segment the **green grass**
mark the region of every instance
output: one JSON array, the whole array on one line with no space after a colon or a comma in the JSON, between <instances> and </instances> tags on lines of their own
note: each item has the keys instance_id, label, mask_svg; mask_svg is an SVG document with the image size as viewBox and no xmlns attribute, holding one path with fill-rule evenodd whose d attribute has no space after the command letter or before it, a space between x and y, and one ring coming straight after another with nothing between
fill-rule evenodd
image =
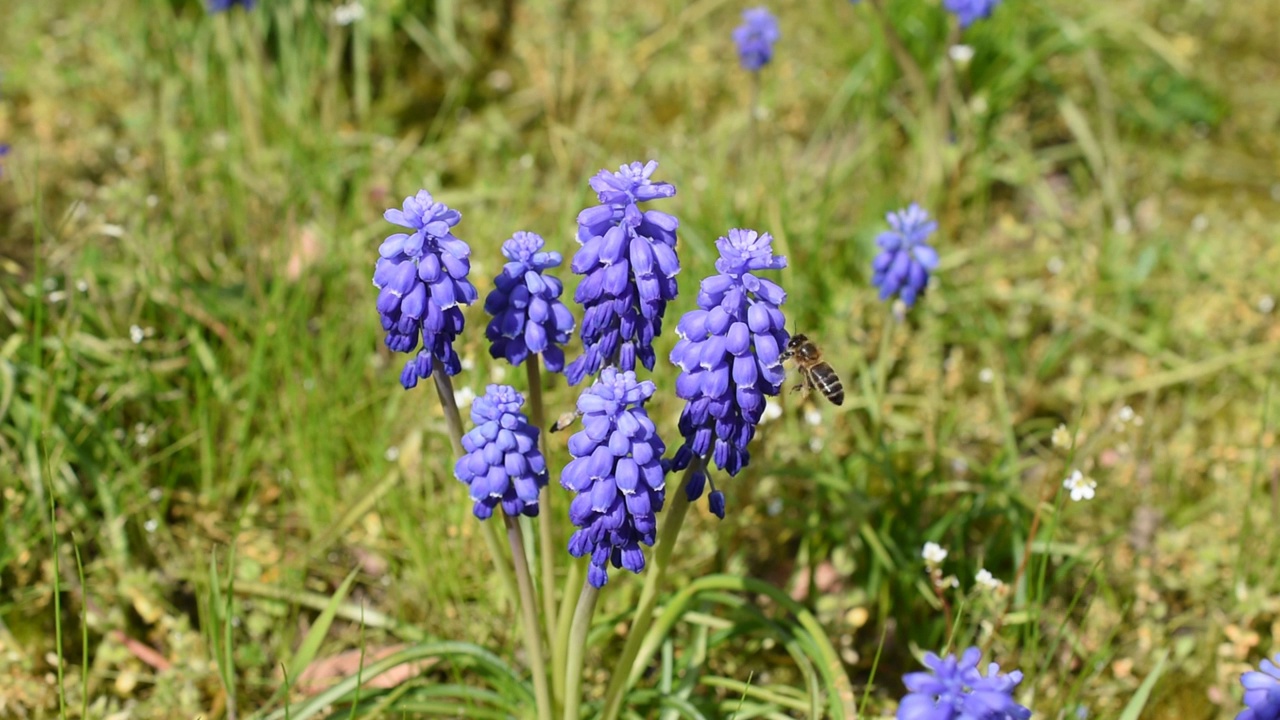
<instances>
[{"instance_id":1,"label":"green grass","mask_svg":"<svg viewBox=\"0 0 1280 720\"><path fill-rule=\"evenodd\" d=\"M515 618L449 463L444 420L428 388L399 389L399 361L382 347L369 279L387 208L423 186L460 211L482 294L500 266L499 243L519 228L538 232L568 256L577 212L593 200L585 180L599 169L654 156L680 193L662 207L681 219L682 294L670 310L660 358L730 226L771 231L787 257L788 319L821 343L850 390L843 409L820 405L814 426L796 395L759 435L749 470L724 483L731 513L723 523L695 510L667 593L691 610L650 648L654 661L633 699L639 714L808 712L802 635L778 605L753 592L676 596L709 572L737 574L797 596L831 642L867 714L890 713L919 651L975 643L1028 674L1021 697L1047 719L1087 706L1091 717L1232 718L1239 709L1239 672L1280 648L1280 460L1276 456L1276 267L1280 267L1280 58L1273 49L1280 8L1271 0L1010 1L964 36L977 53L955 82L954 145L938 148L865 3L775 1L785 38L762 79L763 118L749 122L750 78L737 68L728 38L741 4L512 2L518 30L501 33L505 4L366 0L366 19L348 28L331 23L329 3L265 0L257 10L210 17L193 1L90 3L55 0L6 8L0 28L0 141L11 143L0 191L0 674L14 682L0 697L0 715L104 717L131 704L137 717L218 717L280 711L287 666L293 710L306 706L297 659L380 650L404 642L415 660L473 642L492 654L433 664L392 698L362 691L358 708L430 712L464 696L477 717L504 706L474 681L485 676L503 693L524 670ZM869 287L869 266L884 214L917 199L939 216L942 265L929 295L898 324ZM598 701L641 584L618 573L602 595L585 678L589 705ZM948 30L936 5L893 0L889 14L931 84L942 72ZM1008 597L933 592L918 554L929 539L951 550L944 568L967 592L980 566L1010 584ZM494 379L523 386L525 375L488 359L477 305L460 351L473 365L454 382L478 392ZM653 415L670 441L679 411L671 367L659 364ZM1078 505L1055 494L1072 466L1098 480L1098 498ZM546 397L552 417L571 406L576 394L557 378ZM1050 443L1060 423L1079 431L1072 451ZM1116 424L1128 404L1144 422Z\"/></svg>"}]
</instances>

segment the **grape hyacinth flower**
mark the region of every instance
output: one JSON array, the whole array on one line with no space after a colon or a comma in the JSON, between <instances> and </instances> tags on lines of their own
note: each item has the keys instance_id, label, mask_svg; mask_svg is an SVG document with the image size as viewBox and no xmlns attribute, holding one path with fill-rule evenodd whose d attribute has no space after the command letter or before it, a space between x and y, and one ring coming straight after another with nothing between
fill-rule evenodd
<instances>
[{"instance_id":1,"label":"grape hyacinth flower","mask_svg":"<svg viewBox=\"0 0 1280 720\"><path fill-rule=\"evenodd\" d=\"M675 250L678 221L674 216L655 210L640 211L637 203L675 196L676 190L671 183L650 181L658 165L654 160L642 165L638 161L622 166L616 174L603 169L589 181L601 204L582 211L578 217L577 240L581 246L571 261L572 272L584 276L575 293L575 301L584 306L580 333L585 352L564 370L569 384L576 385L587 375L594 374L607 365L616 365L625 371L635 370L637 360L651 371L656 357L651 343L660 333L667 303L678 295L675 276L681 271Z\"/></svg>"},{"instance_id":2,"label":"grape hyacinth flower","mask_svg":"<svg viewBox=\"0 0 1280 720\"><path fill-rule=\"evenodd\" d=\"M495 279L495 287L485 299L485 311L493 317L486 329L486 337L491 341L490 356L504 359L518 367L530 354L541 355L544 364L550 372L562 372L564 365L563 344L567 342L574 327L574 318L560 298L564 287L558 278L544 274L545 270L557 267L563 262L560 253L543 251L544 239L537 234L519 231L503 243L502 251L508 261Z\"/></svg>"},{"instance_id":3,"label":"grape hyacinth flower","mask_svg":"<svg viewBox=\"0 0 1280 720\"><path fill-rule=\"evenodd\" d=\"M405 366L401 374L401 383L408 390L439 368L451 377L461 372L461 362L452 344L464 326L464 318L460 305L471 305L478 297L477 290L467 278L470 267L468 244L453 235L452 229L461 219L461 213L433 200L427 190L420 190L415 196L406 198L401 209L389 209L383 215L389 222L411 229L413 233L397 233L386 238L380 247L372 283L380 290L376 305L386 334L385 343L394 352L414 352L421 338L422 348Z\"/></svg>"},{"instance_id":4,"label":"grape hyacinth flower","mask_svg":"<svg viewBox=\"0 0 1280 720\"><path fill-rule=\"evenodd\" d=\"M742 11L743 24L734 29L732 36L736 45L741 66L748 71L757 72L771 61L773 54L773 46L781 38L776 17L763 6Z\"/></svg>"},{"instance_id":5,"label":"grape hyacinth flower","mask_svg":"<svg viewBox=\"0 0 1280 720\"><path fill-rule=\"evenodd\" d=\"M252 10L256 4L256 0L209 0L208 11L212 13L224 12L237 5L243 6L247 10Z\"/></svg>"},{"instance_id":6,"label":"grape hyacinth flower","mask_svg":"<svg viewBox=\"0 0 1280 720\"><path fill-rule=\"evenodd\" d=\"M979 20L990 17L1000 0L944 0L944 7L957 17L962 28L967 28Z\"/></svg>"},{"instance_id":7,"label":"grape hyacinth flower","mask_svg":"<svg viewBox=\"0 0 1280 720\"><path fill-rule=\"evenodd\" d=\"M892 230L880 233L876 241L883 251L874 259L872 283L880 289L880 298L885 301L897 293L910 308L924 291L929 281L929 274L938 264L938 253L926 243L929 236L937 230L937 223L930 219L927 212L914 203L905 209L887 214L887 220Z\"/></svg>"},{"instance_id":8,"label":"grape hyacinth flower","mask_svg":"<svg viewBox=\"0 0 1280 720\"><path fill-rule=\"evenodd\" d=\"M766 396L776 396L786 376L780 353L790 339L780 307L787 295L775 282L759 275L761 271L785 268L787 259L773 255L771 235L735 228L715 243L721 254L715 265L717 273L702 281L697 299L698 308L683 315L677 327L678 341L669 358L681 370L676 382L677 396L688 401L678 423L684 442L673 457L672 470L683 470L698 458L709 459L733 477L750 461L748 446L764 413ZM707 478L701 467L691 475L685 489L690 502L701 497ZM724 518L724 496L713 484L708 504L717 517Z\"/></svg>"},{"instance_id":9,"label":"grape hyacinth flower","mask_svg":"<svg viewBox=\"0 0 1280 720\"><path fill-rule=\"evenodd\" d=\"M474 515L481 520L488 519L499 505L508 516L524 515L534 517L539 513L538 493L548 482L545 460L538 447L539 429L531 424L520 410L524 402L523 396L509 385L488 385L485 395L474 400L470 414L475 427L463 436L462 444L466 454L455 463L455 477L469 486Z\"/></svg>"},{"instance_id":10,"label":"grape hyacinth flower","mask_svg":"<svg viewBox=\"0 0 1280 720\"><path fill-rule=\"evenodd\" d=\"M1014 700L1012 696L1013 689L1021 682L1023 675L1019 670L1006 674L1000 673L998 664L990 663L986 677L977 669L982 653L975 647L969 647L958 660L953 654L942 658L927 652L923 662L932 672L916 672L905 674L904 682L910 692L901 700L896 716L897 720L1026 720L1031 717L1031 711Z\"/></svg>"},{"instance_id":11,"label":"grape hyacinth flower","mask_svg":"<svg viewBox=\"0 0 1280 720\"><path fill-rule=\"evenodd\" d=\"M1247 708L1237 715L1236 720L1280 720L1280 652L1271 660L1263 659L1260 665L1260 671L1251 671L1243 674L1241 682L1245 689L1244 702Z\"/></svg>"},{"instance_id":12,"label":"grape hyacinth flower","mask_svg":"<svg viewBox=\"0 0 1280 720\"><path fill-rule=\"evenodd\" d=\"M635 372L608 367L578 399L577 408L583 417L583 430L572 435L567 445L574 459L562 470L561 486L578 493L570 505L570 519L578 528L569 541L569 553L575 557L591 556L587 579L596 589L604 586L608 579L606 562L639 574L646 564L641 545L654 545L657 513L664 507L666 465L661 458L667 450L643 406L656 390L652 381L637 382Z\"/></svg>"},{"instance_id":13,"label":"grape hyacinth flower","mask_svg":"<svg viewBox=\"0 0 1280 720\"><path fill-rule=\"evenodd\" d=\"M10 146L5 143L0 143L0 160L10 152ZM0 177L4 176L3 175L3 165L0 165Z\"/></svg>"}]
</instances>

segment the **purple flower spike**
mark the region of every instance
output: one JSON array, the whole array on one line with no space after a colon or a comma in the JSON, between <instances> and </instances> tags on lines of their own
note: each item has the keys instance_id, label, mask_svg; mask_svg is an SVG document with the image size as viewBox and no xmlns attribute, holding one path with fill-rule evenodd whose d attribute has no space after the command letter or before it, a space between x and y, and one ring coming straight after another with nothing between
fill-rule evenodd
<instances>
[{"instance_id":1,"label":"purple flower spike","mask_svg":"<svg viewBox=\"0 0 1280 720\"><path fill-rule=\"evenodd\" d=\"M209 0L208 5L208 12L215 13L226 11L233 7L238 5L243 7L247 10L252 10L256 4L256 0Z\"/></svg>"},{"instance_id":2,"label":"purple flower spike","mask_svg":"<svg viewBox=\"0 0 1280 720\"><path fill-rule=\"evenodd\" d=\"M913 306L918 297L924 292L929 281L929 274L938 264L938 253L926 243L929 236L937 230L937 222L930 220L927 212L914 203L906 209L889 213L887 219L892 230L881 233L876 240L882 251L874 260L872 283L880 289L880 299L885 300L897 294L909 308Z\"/></svg>"},{"instance_id":3,"label":"purple flower spike","mask_svg":"<svg viewBox=\"0 0 1280 720\"><path fill-rule=\"evenodd\" d=\"M1005 675L1000 673L998 664L990 663L986 677L977 669L982 653L975 647L969 647L958 660L953 654L942 658L932 653L927 653L923 662L932 672L915 672L904 675L904 683L910 692L901 700L896 716L897 720L1028 720L1031 716L1030 710L1014 701L1011 693L1024 677L1019 670Z\"/></svg>"},{"instance_id":4,"label":"purple flower spike","mask_svg":"<svg viewBox=\"0 0 1280 720\"><path fill-rule=\"evenodd\" d=\"M750 460L748 446L765 409L765 396L776 396L786 376L779 353L789 342L785 318L779 308L787 294L773 281L760 275L761 271L785 268L787 259L773 255L771 235L735 228L715 243L721 254L715 265L718 272L702 281L697 300L698 308L685 314L676 328L680 338L669 358L681 370L676 383L677 395L688 402L678 424L685 443L676 451L671 469L682 470L699 457L707 467L711 462L734 477ZM700 498L708 480L701 470L692 476L684 489L690 501ZM712 485L709 507L717 516L724 518L724 495Z\"/></svg>"},{"instance_id":5,"label":"purple flower spike","mask_svg":"<svg viewBox=\"0 0 1280 720\"><path fill-rule=\"evenodd\" d=\"M5 143L0 143L0 159L7 155L10 151L10 146ZM3 175L3 165L0 165L0 177L4 176Z\"/></svg>"},{"instance_id":6,"label":"purple flower spike","mask_svg":"<svg viewBox=\"0 0 1280 720\"><path fill-rule=\"evenodd\" d=\"M519 366L530 354L540 355L549 372L561 372L564 367L564 354L561 346L567 342L574 327L574 318L560 298L564 287L559 279L543 272L562 264L561 253L543 251L544 239L536 234L520 231L503 243L502 251L508 261L495 279L495 288L485 299L485 311L493 317L486 329L486 336L491 342L490 353L493 358L504 358L514 366Z\"/></svg>"},{"instance_id":7,"label":"purple flower spike","mask_svg":"<svg viewBox=\"0 0 1280 720\"><path fill-rule=\"evenodd\" d=\"M734 29L732 36L737 48L740 63L744 69L756 72L771 61L773 54L773 46L781 37L776 17L763 7L759 7L743 11L743 24Z\"/></svg>"},{"instance_id":8,"label":"purple flower spike","mask_svg":"<svg viewBox=\"0 0 1280 720\"><path fill-rule=\"evenodd\" d=\"M380 257L376 264L373 282L380 291L377 302L387 345L392 351L409 353L417 349L420 337L423 347L405 366L401 374L401 383L407 389L414 387L420 379L425 379L438 367L451 376L461 372L461 363L452 344L464 326L464 317L460 306L471 305L479 295L467 277L470 267L470 247L451 233L462 217L460 213L434 201L430 193L421 189L416 196L406 198L401 209L388 209L383 216L390 222L414 231L394 234L385 239L379 249Z\"/></svg>"},{"instance_id":9,"label":"purple flower spike","mask_svg":"<svg viewBox=\"0 0 1280 720\"><path fill-rule=\"evenodd\" d=\"M1260 671L1251 671L1243 674L1241 682L1245 690L1244 703L1248 707L1237 715L1236 720L1280 720L1280 652L1271 660L1263 659L1260 665Z\"/></svg>"},{"instance_id":10,"label":"purple flower spike","mask_svg":"<svg viewBox=\"0 0 1280 720\"><path fill-rule=\"evenodd\" d=\"M681 268L675 251L677 218L656 210L641 211L637 203L674 196L676 191L670 183L650 181L658 163L651 161L643 165L637 162L622 166L616 174L603 170L589 181L602 205L585 209L579 214L577 238L581 246L571 261L572 272L584 276L575 292L575 301L584 306L580 333L585 352L564 370L569 384L574 385L608 365L615 365L624 370L634 370L638 361L652 371L656 357L651 343L660 333L667 303L677 296L676 278Z\"/></svg>"},{"instance_id":11,"label":"purple flower spike","mask_svg":"<svg viewBox=\"0 0 1280 720\"><path fill-rule=\"evenodd\" d=\"M539 511L539 492L548 482L545 460L538 447L539 429L531 425L524 414L519 412L525 400L513 387L502 385L489 385L484 396L475 399L471 408L471 418L476 427L463 436L462 443L466 454L455 464L455 477L469 486L475 516L482 520L489 518L499 505L508 516L537 516Z\"/></svg>"},{"instance_id":12,"label":"purple flower spike","mask_svg":"<svg viewBox=\"0 0 1280 720\"><path fill-rule=\"evenodd\" d=\"M966 28L979 20L990 17L996 7L1000 4L1000 0L944 0L944 6L946 10L956 15L962 28Z\"/></svg>"},{"instance_id":13,"label":"purple flower spike","mask_svg":"<svg viewBox=\"0 0 1280 720\"><path fill-rule=\"evenodd\" d=\"M567 445L574 459L562 470L561 485L577 494L570 506L570 520L579 528L571 537L568 550L575 557L590 556L588 581L598 589L608 582L607 563L639 574L646 564L641 545L653 546L656 532L656 513L663 509L667 468L662 458L666 448L643 406L656 390L652 381L638 382L634 372L605 368L593 385L582 393L576 405L583 418L583 430L572 435Z\"/></svg>"}]
</instances>

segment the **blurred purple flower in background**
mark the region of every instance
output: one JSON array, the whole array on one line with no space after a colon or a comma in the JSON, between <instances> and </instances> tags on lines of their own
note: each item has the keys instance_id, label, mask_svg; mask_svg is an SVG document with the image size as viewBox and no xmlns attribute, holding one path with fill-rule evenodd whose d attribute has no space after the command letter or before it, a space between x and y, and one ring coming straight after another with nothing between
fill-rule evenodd
<instances>
[{"instance_id":1,"label":"blurred purple flower in background","mask_svg":"<svg viewBox=\"0 0 1280 720\"><path fill-rule=\"evenodd\" d=\"M643 406L656 390L652 381L638 382L634 372L607 367L580 396L576 407L583 417L583 430L572 435L567 445L574 459L563 470L560 485L577 493L570 507L570 519L578 528L569 541L569 553L575 557L591 556L587 579L595 588L603 587L608 580L607 563L638 573L646 566L641 544L652 546L655 540L656 514L664 507L666 466L662 458L667 450Z\"/></svg>"},{"instance_id":2,"label":"blurred purple flower in background","mask_svg":"<svg viewBox=\"0 0 1280 720\"><path fill-rule=\"evenodd\" d=\"M421 338L422 348L415 357L407 362L401 374L401 383L407 389L416 386L418 380L427 378L438 365L451 377L461 371L461 363L452 344L465 325L461 305L471 305L478 297L477 291L467 278L470 267L470 247L451 233L461 218L460 213L434 200L426 190L420 190L416 196L406 198L401 209L389 209L383 214L387 221L411 229L413 233L397 233L386 238L380 247L372 283L380 290L376 305L386 334L385 343L394 352L414 352Z\"/></svg>"},{"instance_id":3,"label":"blurred purple flower in background","mask_svg":"<svg viewBox=\"0 0 1280 720\"><path fill-rule=\"evenodd\" d=\"M744 69L754 72L758 71L772 60L773 46L781 38L776 17L763 6L742 11L743 24L733 30L732 36L737 48L740 63Z\"/></svg>"},{"instance_id":4,"label":"blurred purple flower in background","mask_svg":"<svg viewBox=\"0 0 1280 720\"><path fill-rule=\"evenodd\" d=\"M1001 0L944 0L944 8L958 17L961 27L966 28L979 20L988 18L999 4Z\"/></svg>"},{"instance_id":5,"label":"blurred purple flower in background","mask_svg":"<svg viewBox=\"0 0 1280 720\"><path fill-rule=\"evenodd\" d=\"M655 362L652 340L659 335L667 303L678 295L675 277L681 269L675 250L678 219L657 210L640 211L637 203L674 196L676 191L670 183L650 181L658 163L651 161L643 165L637 162L622 166L616 174L603 169L589 181L601 204L579 213L577 239L581 246L571 261L572 272L584 276L575 292L575 301L584 306L580 332L585 352L565 369L565 376L572 386L607 365L616 365L623 370L634 370L638 361L651 371Z\"/></svg>"},{"instance_id":6,"label":"blurred purple flower in background","mask_svg":"<svg viewBox=\"0 0 1280 720\"><path fill-rule=\"evenodd\" d=\"M1005 675L1000 673L998 664L990 663L986 677L981 675L977 668L982 653L975 647L969 647L958 660L953 654L942 658L928 652L923 661L931 672L915 672L904 675L904 683L910 692L901 700L896 716L897 720L1026 720L1031 717L1031 711L1013 700L1012 692L1024 677L1019 670Z\"/></svg>"},{"instance_id":7,"label":"blurred purple flower in background","mask_svg":"<svg viewBox=\"0 0 1280 720\"><path fill-rule=\"evenodd\" d=\"M686 469L695 457L709 458L732 477L750 462L748 448L765 408L765 396L777 395L786 375L779 355L789 342L785 319L779 308L787 296L779 285L755 273L764 270L779 270L786 266L786 259L772 254L772 236L735 228L715 243L721 254L715 265L718 272L702 281L697 299L698 308L683 315L676 329L680 338L669 359L681 369L676 385L678 396L688 401L678 424L685 443L675 453L672 470ZM691 501L701 497L707 478L702 468L686 484L686 495ZM713 486L709 502L713 513L724 518L724 495Z\"/></svg>"},{"instance_id":8,"label":"blurred purple flower in background","mask_svg":"<svg viewBox=\"0 0 1280 720\"><path fill-rule=\"evenodd\" d=\"M5 143L0 143L0 160L10 152L10 146ZM0 164L0 177L4 176L3 175L3 164Z\"/></svg>"},{"instance_id":9,"label":"blurred purple flower in background","mask_svg":"<svg viewBox=\"0 0 1280 720\"><path fill-rule=\"evenodd\" d=\"M879 234L877 243L883 251L874 259L872 283L880 289L880 299L888 299L897 293L909 308L924 291L929 281L929 272L938 265L938 256L935 250L926 243L929 236L937 230L937 223L929 218L929 214L914 203L906 209L889 213L886 218L892 230Z\"/></svg>"},{"instance_id":10,"label":"blurred purple flower in background","mask_svg":"<svg viewBox=\"0 0 1280 720\"><path fill-rule=\"evenodd\" d=\"M540 489L548 484L546 462L538 447L539 429L531 425L520 410L524 402L522 395L508 385L488 385L485 395L474 400L470 414L475 427L463 436L462 444L466 454L455 463L455 477L469 486L474 515L481 520L489 518L499 504L508 516L524 515L534 517L539 513L538 497Z\"/></svg>"},{"instance_id":11,"label":"blurred purple flower in background","mask_svg":"<svg viewBox=\"0 0 1280 720\"><path fill-rule=\"evenodd\" d=\"M562 264L561 253L543 251L544 239L537 234L520 231L502 244L502 251L508 261L495 279L495 287L485 299L485 311L494 317L486 327L486 336L491 342L490 353L493 358L503 358L517 367L531 354L540 355L549 371L562 372L564 365L563 344L567 342L574 327L574 318L560 298L564 287L559 279L543 272Z\"/></svg>"},{"instance_id":12,"label":"blurred purple flower in background","mask_svg":"<svg viewBox=\"0 0 1280 720\"><path fill-rule=\"evenodd\" d=\"M226 11L233 7L238 5L243 7L247 10L252 10L256 4L256 0L208 0L208 12L215 13Z\"/></svg>"},{"instance_id":13,"label":"blurred purple flower in background","mask_svg":"<svg viewBox=\"0 0 1280 720\"><path fill-rule=\"evenodd\" d=\"M1280 720L1280 652L1271 660L1263 659L1260 665L1260 671L1251 671L1243 674L1241 682L1245 689L1244 702L1247 708L1237 715L1236 720Z\"/></svg>"}]
</instances>

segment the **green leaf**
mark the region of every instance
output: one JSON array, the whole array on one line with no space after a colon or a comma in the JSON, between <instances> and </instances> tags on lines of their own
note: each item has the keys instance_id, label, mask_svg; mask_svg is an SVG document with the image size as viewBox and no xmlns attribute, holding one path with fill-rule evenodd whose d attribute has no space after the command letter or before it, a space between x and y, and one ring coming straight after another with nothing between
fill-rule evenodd
<instances>
[{"instance_id":1,"label":"green leaf","mask_svg":"<svg viewBox=\"0 0 1280 720\"><path fill-rule=\"evenodd\" d=\"M315 621L287 666L288 677L298 678L315 658L335 618L337 610L345 599L360 568L354 568L344 580Z\"/></svg>"}]
</instances>

